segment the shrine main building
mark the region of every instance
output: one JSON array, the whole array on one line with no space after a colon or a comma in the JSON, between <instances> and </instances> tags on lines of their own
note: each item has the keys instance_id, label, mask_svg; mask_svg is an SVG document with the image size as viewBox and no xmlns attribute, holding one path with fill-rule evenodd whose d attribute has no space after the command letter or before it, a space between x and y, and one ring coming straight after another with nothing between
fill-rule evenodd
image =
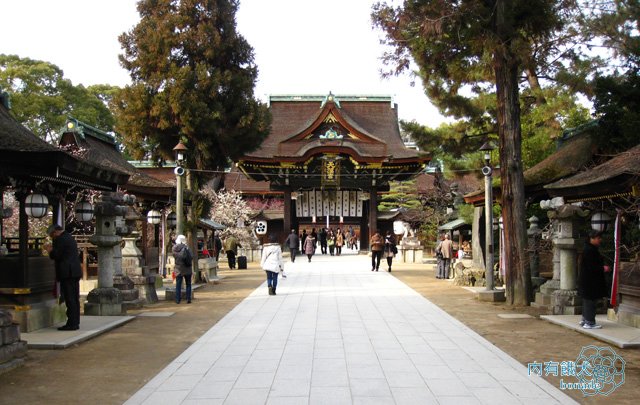
<instances>
[{"instance_id":1,"label":"shrine main building","mask_svg":"<svg viewBox=\"0 0 640 405\"><path fill-rule=\"evenodd\" d=\"M334 95L330 93L326 96L308 95L270 96L270 109L272 116L271 131L259 149L244 156L235 165L249 179L259 182L268 182L270 191L284 196L283 228L286 234L290 229L332 227L353 228L358 230L362 249L366 249L371 235L378 228L377 219L378 193L388 191L390 182L407 180L422 172L430 158L405 146L400 134L397 107L389 96L349 95Z\"/></svg>"}]
</instances>

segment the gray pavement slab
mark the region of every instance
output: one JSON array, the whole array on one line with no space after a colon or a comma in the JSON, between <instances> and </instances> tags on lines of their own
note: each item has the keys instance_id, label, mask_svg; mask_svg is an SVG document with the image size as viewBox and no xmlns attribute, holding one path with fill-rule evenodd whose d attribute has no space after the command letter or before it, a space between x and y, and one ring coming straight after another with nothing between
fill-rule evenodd
<instances>
[{"instance_id":1,"label":"gray pavement slab","mask_svg":"<svg viewBox=\"0 0 640 405\"><path fill-rule=\"evenodd\" d=\"M134 316L86 316L82 315L80 319L80 329L73 331L60 331L56 328L65 324L63 323L27 333L21 333L21 340L26 341L29 349L63 349L87 340L120 326L134 319Z\"/></svg>"},{"instance_id":2,"label":"gray pavement slab","mask_svg":"<svg viewBox=\"0 0 640 405\"><path fill-rule=\"evenodd\" d=\"M540 377L528 375L527 368L432 303L387 272L371 272L369 257L356 255L336 257L316 255L309 264L304 256L295 263L286 263L287 279L279 279L276 296L268 296L265 282L127 401L127 405L208 403L233 404L403 404L407 403L444 404L513 404L522 403L575 404L571 398Z\"/></svg>"},{"instance_id":3,"label":"gray pavement slab","mask_svg":"<svg viewBox=\"0 0 640 405\"><path fill-rule=\"evenodd\" d=\"M541 315L540 318L590 336L621 348L635 348L640 347L640 329L612 321L608 320L606 315L596 315L596 323L602 325L602 329L585 329L580 326L581 315Z\"/></svg>"}]
</instances>

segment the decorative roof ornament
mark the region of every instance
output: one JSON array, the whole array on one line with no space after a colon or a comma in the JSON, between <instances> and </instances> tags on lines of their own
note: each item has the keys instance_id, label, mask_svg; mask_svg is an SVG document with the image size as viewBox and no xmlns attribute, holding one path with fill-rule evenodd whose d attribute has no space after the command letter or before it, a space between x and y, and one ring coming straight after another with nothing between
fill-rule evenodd
<instances>
[{"instance_id":1,"label":"decorative roof ornament","mask_svg":"<svg viewBox=\"0 0 640 405\"><path fill-rule=\"evenodd\" d=\"M328 95L326 96L322 102L320 108L323 109L327 102L331 102L335 104L338 108L341 108L339 100L335 98L335 97L330 90Z\"/></svg>"},{"instance_id":2,"label":"decorative roof ornament","mask_svg":"<svg viewBox=\"0 0 640 405\"><path fill-rule=\"evenodd\" d=\"M330 128L323 134L319 135L319 139L324 140L343 140L344 136L338 133L335 129L331 128Z\"/></svg>"}]
</instances>

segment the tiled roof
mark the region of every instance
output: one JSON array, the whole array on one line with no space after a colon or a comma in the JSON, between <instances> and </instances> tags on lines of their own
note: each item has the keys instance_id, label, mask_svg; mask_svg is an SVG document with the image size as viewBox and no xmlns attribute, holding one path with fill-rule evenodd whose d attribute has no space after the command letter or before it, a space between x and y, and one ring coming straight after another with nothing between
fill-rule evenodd
<instances>
[{"instance_id":1,"label":"tiled roof","mask_svg":"<svg viewBox=\"0 0 640 405\"><path fill-rule=\"evenodd\" d=\"M11 115L4 105L0 104L0 150L23 152L60 152L60 150L54 146L49 144L35 135L29 130L18 122Z\"/></svg>"},{"instance_id":2,"label":"tiled roof","mask_svg":"<svg viewBox=\"0 0 640 405\"><path fill-rule=\"evenodd\" d=\"M354 149L359 155L380 158L394 157L394 159L417 158L419 154L414 150L406 148L401 138L398 123L397 106L391 104L391 99L383 97L362 97L336 95L336 106L345 123L368 139L364 140L345 138L341 147ZM319 145L317 140L291 139L310 128L327 108L331 107L330 103L320 102L322 96L312 96L292 97L272 97L270 108L272 116L272 125L270 133L259 149L246 155L246 158L270 159L280 156L301 156L310 148Z\"/></svg>"},{"instance_id":3,"label":"tiled roof","mask_svg":"<svg viewBox=\"0 0 640 405\"><path fill-rule=\"evenodd\" d=\"M268 194L282 194L282 192L270 190L270 183L267 181L255 181L248 178L235 167L233 167L230 173L225 173L224 186L226 190L234 190L243 194L257 194L261 195Z\"/></svg>"},{"instance_id":4,"label":"tiled roof","mask_svg":"<svg viewBox=\"0 0 640 405\"><path fill-rule=\"evenodd\" d=\"M579 187L588 187L599 183L610 182L613 189L618 182L611 181L622 176L628 177L633 181L638 182L638 176L640 176L640 144L630 149L617 155L606 162L602 164L567 178L562 179L553 183L546 185L545 188L551 191Z\"/></svg>"}]
</instances>

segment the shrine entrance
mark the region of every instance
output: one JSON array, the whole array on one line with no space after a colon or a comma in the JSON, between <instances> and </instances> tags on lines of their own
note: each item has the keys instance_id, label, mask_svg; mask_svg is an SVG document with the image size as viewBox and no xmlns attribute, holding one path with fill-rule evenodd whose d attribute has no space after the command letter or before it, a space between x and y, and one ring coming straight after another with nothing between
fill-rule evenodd
<instances>
[{"instance_id":1,"label":"shrine entrance","mask_svg":"<svg viewBox=\"0 0 640 405\"><path fill-rule=\"evenodd\" d=\"M330 228L352 228L358 230L360 249L368 249L369 236L377 229L377 210L378 192L389 190L389 181L410 179L422 171L430 158L404 146L398 126L397 106L391 102L391 97L369 96L335 96L331 94L327 96L271 96L270 107L273 120L270 134L258 150L242 157L237 163L238 168L249 178L256 181L268 181L271 190L283 192L284 198L284 229L327 228L327 217Z\"/></svg>"}]
</instances>

